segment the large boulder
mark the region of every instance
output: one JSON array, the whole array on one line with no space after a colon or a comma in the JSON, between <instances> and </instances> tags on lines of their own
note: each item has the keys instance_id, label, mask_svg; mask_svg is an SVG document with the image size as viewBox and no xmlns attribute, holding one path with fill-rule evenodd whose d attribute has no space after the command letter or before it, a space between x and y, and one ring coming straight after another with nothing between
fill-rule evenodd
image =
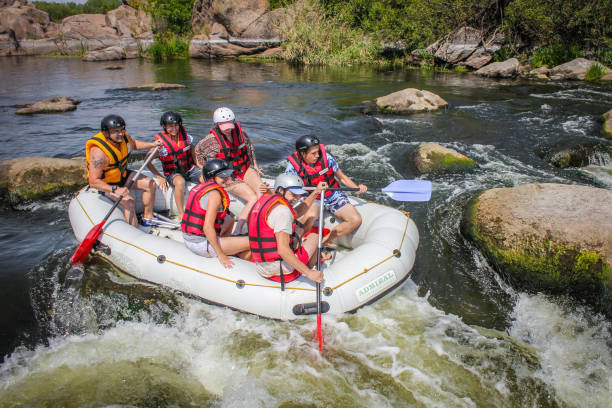
<instances>
[{"instance_id":1,"label":"large boulder","mask_svg":"<svg viewBox=\"0 0 612 408\"><path fill-rule=\"evenodd\" d=\"M49 17L47 13L39 10L30 4L24 4L16 3L8 7L0 8L0 39L4 40L39 39L45 37L46 30L50 23Z\"/></svg>"},{"instance_id":2,"label":"large boulder","mask_svg":"<svg viewBox=\"0 0 612 408\"><path fill-rule=\"evenodd\" d=\"M126 50L120 46L112 46L107 48L99 50L88 51L83 55L82 60L85 61L100 61L119 60L127 58Z\"/></svg>"},{"instance_id":3,"label":"large boulder","mask_svg":"<svg viewBox=\"0 0 612 408\"><path fill-rule=\"evenodd\" d=\"M429 142L419 145L411 154L411 159L419 174L432 173L437 173L468 170L478 166L475 161L460 153L452 149L447 148L436 143Z\"/></svg>"},{"instance_id":4,"label":"large boulder","mask_svg":"<svg viewBox=\"0 0 612 408\"><path fill-rule=\"evenodd\" d=\"M137 10L127 5L122 5L117 8L106 13L106 25L114 29L119 37L124 38L147 39L153 39L153 33L151 27L152 19L142 8Z\"/></svg>"},{"instance_id":5,"label":"large boulder","mask_svg":"<svg viewBox=\"0 0 612 408\"><path fill-rule=\"evenodd\" d=\"M602 129L604 135L608 138L612 138L612 110L609 110L609 111L603 114L602 117L603 124Z\"/></svg>"},{"instance_id":6,"label":"large boulder","mask_svg":"<svg viewBox=\"0 0 612 408\"><path fill-rule=\"evenodd\" d=\"M81 14L67 17L63 20L60 29L60 37L64 40L70 39L79 40L96 40L103 44L107 43L109 44L119 42L119 36L117 32L114 28L107 25L106 15L102 14Z\"/></svg>"},{"instance_id":7,"label":"large boulder","mask_svg":"<svg viewBox=\"0 0 612 408\"><path fill-rule=\"evenodd\" d=\"M590 60L583 58L578 58L563 64L556 66L551 69L550 76L551 80L584 80L587 72L591 65L598 63L597 61ZM607 70L609 74L609 70L607 69Z\"/></svg>"},{"instance_id":8,"label":"large boulder","mask_svg":"<svg viewBox=\"0 0 612 408\"><path fill-rule=\"evenodd\" d=\"M279 48L281 40L279 28L286 17L286 9L269 10L269 2L265 0L195 0L193 8L192 27L195 35L190 43L189 52L190 56L203 58L218 57L231 57L245 55L258 55L272 48Z\"/></svg>"},{"instance_id":9,"label":"large boulder","mask_svg":"<svg viewBox=\"0 0 612 408\"><path fill-rule=\"evenodd\" d=\"M429 91L412 88L408 88L403 90L395 92L391 94L377 98L372 107L370 102L367 111L372 110L377 110L384 113L414 113L419 112L432 111L448 106L448 102L439 96Z\"/></svg>"},{"instance_id":10,"label":"large boulder","mask_svg":"<svg viewBox=\"0 0 612 408\"><path fill-rule=\"evenodd\" d=\"M489 63L493 58L494 53L502 48L506 41L504 35L497 32L487 38L483 38L481 31L474 28L465 26L454 31L443 38L427 47L425 51L429 54L434 56L436 62L444 64L450 64L469 67L470 68L478 69Z\"/></svg>"},{"instance_id":11,"label":"large boulder","mask_svg":"<svg viewBox=\"0 0 612 408\"><path fill-rule=\"evenodd\" d=\"M29 114L54 113L64 112L76 110L77 106L80 102L78 99L63 96L61 97L53 97L31 104L24 105L20 109L16 111L16 114L20 114L24 115Z\"/></svg>"},{"instance_id":12,"label":"large boulder","mask_svg":"<svg viewBox=\"0 0 612 408\"><path fill-rule=\"evenodd\" d=\"M494 62L479 69L474 73L477 75L494 78L511 78L516 76L519 72L520 62L515 58L511 58L507 60L502 62Z\"/></svg>"},{"instance_id":13,"label":"large boulder","mask_svg":"<svg viewBox=\"0 0 612 408\"><path fill-rule=\"evenodd\" d=\"M49 21L48 14L30 5L16 5L0 10L0 55L32 55L60 53L65 54L84 54L88 52L119 46L125 50L125 57L132 58L139 56L141 50L148 48L153 41L153 35L151 27L151 18L142 10L136 10L128 6L123 5L105 14L85 14L70 16L64 19L60 25ZM107 59L110 50L99 54L100 58ZM115 55L114 59L122 57Z\"/></svg>"},{"instance_id":14,"label":"large boulder","mask_svg":"<svg viewBox=\"0 0 612 408\"><path fill-rule=\"evenodd\" d=\"M485 191L471 200L466 209L461 224L461 232L474 242L492 262L502 275L517 286L532 291L545 291L555 293L569 293L588 301L612 316L612 191L579 185L545 184L531 184L510 188L498 188Z\"/></svg>"},{"instance_id":15,"label":"large boulder","mask_svg":"<svg viewBox=\"0 0 612 408\"><path fill-rule=\"evenodd\" d=\"M42 157L25 157L0 162L0 196L4 202L15 204L28 200L42 198L63 192L76 190L87 183L86 172L86 161L84 157L69 159Z\"/></svg>"}]
</instances>

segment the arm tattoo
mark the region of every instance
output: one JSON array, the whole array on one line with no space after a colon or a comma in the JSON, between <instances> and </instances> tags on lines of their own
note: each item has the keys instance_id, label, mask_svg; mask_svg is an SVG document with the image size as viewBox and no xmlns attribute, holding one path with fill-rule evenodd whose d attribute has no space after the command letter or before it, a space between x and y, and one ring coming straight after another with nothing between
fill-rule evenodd
<instances>
[{"instance_id":1,"label":"arm tattoo","mask_svg":"<svg viewBox=\"0 0 612 408\"><path fill-rule=\"evenodd\" d=\"M104 166L104 164L102 160L93 160L91 164L92 164L93 168L97 169L99 168L103 168Z\"/></svg>"}]
</instances>

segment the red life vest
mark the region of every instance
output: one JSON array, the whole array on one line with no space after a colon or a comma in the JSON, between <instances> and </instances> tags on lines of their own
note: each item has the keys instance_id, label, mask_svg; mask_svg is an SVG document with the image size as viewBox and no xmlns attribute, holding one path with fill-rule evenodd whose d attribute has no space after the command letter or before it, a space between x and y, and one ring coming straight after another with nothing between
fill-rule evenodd
<instances>
[{"instance_id":1,"label":"red life vest","mask_svg":"<svg viewBox=\"0 0 612 408\"><path fill-rule=\"evenodd\" d=\"M220 147L220 151L216 156L216 158L224 159L231 164L234 169L233 174L235 178L243 179L246 170L250 167L251 163L248 153L248 147L246 142L239 122L235 122L235 127L232 131L232 137L229 144L225 137L221 132L218 127L212 128L209 132L214 135Z\"/></svg>"},{"instance_id":2,"label":"red life vest","mask_svg":"<svg viewBox=\"0 0 612 408\"><path fill-rule=\"evenodd\" d=\"M305 186L316 186L319 182L323 181L327 182L330 188L336 188L340 186L334 175L334 171L329 165L327 158L326 150L323 144L320 144L320 159L313 167L305 163L297 151L295 151L287 158L305 184ZM328 198L334 191L326 191L323 195Z\"/></svg>"},{"instance_id":3,"label":"red life vest","mask_svg":"<svg viewBox=\"0 0 612 408\"><path fill-rule=\"evenodd\" d=\"M268 225L267 220L269 212L275 204L286 205L290 209L293 219L292 228L292 242L296 226L296 215L291 205L280 195L267 193L262 195L254 205L247 218L247 222L249 234L249 243L252 255L252 262L273 262L281 259L278 250L276 237L273 228Z\"/></svg>"},{"instance_id":4,"label":"red life vest","mask_svg":"<svg viewBox=\"0 0 612 408\"><path fill-rule=\"evenodd\" d=\"M187 135L183 126L179 128L178 143L164 133L166 132L161 132L155 135L155 139L159 139L164 146L168 154L165 156L160 156L159 158L161 162L164 175L168 176L177 172L185 177L194 165L193 158L191 152L192 146L188 141Z\"/></svg>"},{"instance_id":5,"label":"red life vest","mask_svg":"<svg viewBox=\"0 0 612 408\"><path fill-rule=\"evenodd\" d=\"M203 230L206 214L206 210L200 206L200 198L214 189L221 193L223 210L217 212L214 224L214 227L218 235L220 233L223 220L228 212L230 200L226 191L220 186L212 181L196 185L190 192L188 197L184 214L181 223L181 232L196 235L205 235Z\"/></svg>"}]
</instances>

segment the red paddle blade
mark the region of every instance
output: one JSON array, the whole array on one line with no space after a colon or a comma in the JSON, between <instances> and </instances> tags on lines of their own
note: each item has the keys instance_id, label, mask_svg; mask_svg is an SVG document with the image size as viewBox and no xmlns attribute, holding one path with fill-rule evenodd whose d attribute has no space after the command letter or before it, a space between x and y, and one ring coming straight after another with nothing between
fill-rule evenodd
<instances>
[{"instance_id":1,"label":"red paddle blade","mask_svg":"<svg viewBox=\"0 0 612 408\"><path fill-rule=\"evenodd\" d=\"M103 226L106 220L104 220L92 228L84 239L79 246L71 258L72 264L80 263L87 257L97 240L101 232Z\"/></svg>"},{"instance_id":2,"label":"red paddle blade","mask_svg":"<svg viewBox=\"0 0 612 408\"><path fill-rule=\"evenodd\" d=\"M323 338L322 329L321 318L321 314L318 314L317 317L317 336L319 344L319 348L320 352L322 352L323 346Z\"/></svg>"}]
</instances>

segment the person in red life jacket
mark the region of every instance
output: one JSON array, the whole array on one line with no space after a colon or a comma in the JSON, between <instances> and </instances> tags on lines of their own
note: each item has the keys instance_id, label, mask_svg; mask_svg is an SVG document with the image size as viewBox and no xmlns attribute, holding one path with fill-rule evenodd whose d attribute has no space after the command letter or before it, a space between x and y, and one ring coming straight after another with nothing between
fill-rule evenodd
<instances>
[{"instance_id":1,"label":"person in red life jacket","mask_svg":"<svg viewBox=\"0 0 612 408\"><path fill-rule=\"evenodd\" d=\"M226 160L234 169L234 179L227 184L227 191L245 201L245 205L238 217L235 233L239 234L244 232L243 227L246 222L246 217L257 199L261 194L260 189L262 172L258 167L253 146L247 135L243 130L241 124L237 122L233 111L226 107L220 107L214 111L213 116L214 128L210 129L210 133L196 145L196 155L200 168L208 160L212 158L218 158Z\"/></svg>"},{"instance_id":2,"label":"person in red life jacket","mask_svg":"<svg viewBox=\"0 0 612 408\"><path fill-rule=\"evenodd\" d=\"M157 183L163 191L167 190L169 185L174 186L174 198L176 203L179 219L182 219L185 203L185 185L187 181L198 184L201 172L198 166L196 166L195 150L192 145L193 141L192 136L187 133L183 125L182 117L178 112L172 111L168 111L163 113L160 119L160 124L163 130L159 133L155 135L155 139L161 141L162 145L158 150L157 155L161 162L164 175L162 176L151 162L147 168L157 177Z\"/></svg>"},{"instance_id":3,"label":"person in red life jacket","mask_svg":"<svg viewBox=\"0 0 612 408\"><path fill-rule=\"evenodd\" d=\"M295 279L302 274L314 282L320 283L323 279L322 273L311 268L316 262L318 239L317 234L311 234L302 240L305 230L297 220L301 215L305 214L315 201L316 196L324 191L327 186L327 182L320 182L312 193L302 201L298 203L300 196L306 193L303 182L297 175L281 174L276 178L274 186L274 193L264 193L257 201L249 214L248 219L249 242L253 261L257 263L256 269L259 274L267 278L285 283Z\"/></svg>"},{"instance_id":4,"label":"person in red life jacket","mask_svg":"<svg viewBox=\"0 0 612 408\"><path fill-rule=\"evenodd\" d=\"M235 264L228 255L238 255L243 258L249 258L249 244L248 237L244 236L239 237L229 236L234 222L233 218L229 213L230 199L224 187L230 179L233 171L225 161L220 159L211 159L204 165L202 173L206 181L192 188L188 197L184 214L181 223L181 227L185 244L192 252L205 257L218 257L220 263L226 268L230 268Z\"/></svg>"},{"instance_id":5,"label":"person in red life jacket","mask_svg":"<svg viewBox=\"0 0 612 408\"><path fill-rule=\"evenodd\" d=\"M326 151L325 147L315 135L305 135L296 140L296 150L288 157L289 163L285 171L286 174L296 174L301 178L306 186L314 186L321 181L326 181L330 188L337 188L341 184L353 188L358 188L357 195L367 191L367 186L362 184L358 185L340 169L334 158ZM328 245L333 245L338 237L351 233L361 225L362 220L360 214L350 202L346 193L342 191L327 191L324 195L324 208L343 222L333 228L330 234L324 239ZM306 218L318 217L317 206L313 206Z\"/></svg>"},{"instance_id":6,"label":"person in red life jacket","mask_svg":"<svg viewBox=\"0 0 612 408\"><path fill-rule=\"evenodd\" d=\"M89 185L105 195L115 201L123 197L119 205L123 209L125 220L133 226L138 226L135 210L135 201L130 192L125 186L135 173L127 168L128 157L132 150L150 149L161 145L161 141L149 142L133 139L125 130L125 122L123 118L117 115L108 115L101 120L101 131L86 141L87 174ZM153 219L153 208L156 187L153 179L141 175L132 185L132 189L143 190L142 199L144 206L144 218Z\"/></svg>"}]
</instances>

